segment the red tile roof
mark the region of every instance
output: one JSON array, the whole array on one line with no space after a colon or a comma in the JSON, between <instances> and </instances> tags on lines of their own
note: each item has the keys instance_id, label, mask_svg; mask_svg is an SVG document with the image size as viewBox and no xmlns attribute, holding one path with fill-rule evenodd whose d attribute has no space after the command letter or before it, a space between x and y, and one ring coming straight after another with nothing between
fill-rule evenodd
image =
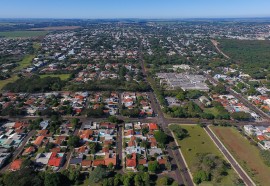
<instances>
[{"instance_id":1,"label":"red tile roof","mask_svg":"<svg viewBox=\"0 0 270 186\"><path fill-rule=\"evenodd\" d=\"M136 167L137 166L136 159L136 153L134 153L133 152L132 157L133 158L129 159L127 157L126 162L126 166L129 167Z\"/></svg>"},{"instance_id":2,"label":"red tile roof","mask_svg":"<svg viewBox=\"0 0 270 186\"><path fill-rule=\"evenodd\" d=\"M92 163L92 161L90 160L83 160L81 164L83 167L91 167Z\"/></svg>"},{"instance_id":3,"label":"red tile roof","mask_svg":"<svg viewBox=\"0 0 270 186\"><path fill-rule=\"evenodd\" d=\"M101 159L98 159L93 161L93 166L105 165L105 160Z\"/></svg>"},{"instance_id":4,"label":"red tile roof","mask_svg":"<svg viewBox=\"0 0 270 186\"><path fill-rule=\"evenodd\" d=\"M138 162L139 165L142 165L147 164L147 160L145 159L139 159Z\"/></svg>"},{"instance_id":5,"label":"red tile roof","mask_svg":"<svg viewBox=\"0 0 270 186\"><path fill-rule=\"evenodd\" d=\"M19 170L21 167L23 160L21 159L16 159L18 160L14 160L11 164L9 168L10 170L15 171Z\"/></svg>"},{"instance_id":6,"label":"red tile roof","mask_svg":"<svg viewBox=\"0 0 270 186\"><path fill-rule=\"evenodd\" d=\"M25 154L29 154L35 151L35 148L33 146L29 146L31 147L26 148L23 153L23 154L27 155Z\"/></svg>"},{"instance_id":7,"label":"red tile roof","mask_svg":"<svg viewBox=\"0 0 270 186\"><path fill-rule=\"evenodd\" d=\"M267 139L262 135L258 135L257 138L258 140L263 141Z\"/></svg>"},{"instance_id":8,"label":"red tile roof","mask_svg":"<svg viewBox=\"0 0 270 186\"><path fill-rule=\"evenodd\" d=\"M44 138L44 136L38 136L34 142L33 144L37 146L40 146L41 145Z\"/></svg>"},{"instance_id":9,"label":"red tile roof","mask_svg":"<svg viewBox=\"0 0 270 186\"><path fill-rule=\"evenodd\" d=\"M149 126L149 130L158 130L158 125L154 123L150 123Z\"/></svg>"},{"instance_id":10,"label":"red tile roof","mask_svg":"<svg viewBox=\"0 0 270 186\"><path fill-rule=\"evenodd\" d=\"M165 160L167 159L159 159L158 162L160 165L165 165L167 161Z\"/></svg>"},{"instance_id":11,"label":"red tile roof","mask_svg":"<svg viewBox=\"0 0 270 186\"><path fill-rule=\"evenodd\" d=\"M48 162L48 164L49 166L58 167L62 164L61 163L63 157L58 157L56 152L53 152Z\"/></svg>"}]
</instances>

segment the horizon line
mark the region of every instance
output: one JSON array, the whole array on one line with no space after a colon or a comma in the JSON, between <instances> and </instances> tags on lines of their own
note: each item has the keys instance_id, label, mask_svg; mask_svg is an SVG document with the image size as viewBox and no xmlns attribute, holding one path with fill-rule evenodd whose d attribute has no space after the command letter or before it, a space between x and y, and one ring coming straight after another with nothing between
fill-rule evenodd
<instances>
[{"instance_id":1,"label":"horizon line","mask_svg":"<svg viewBox=\"0 0 270 186\"><path fill-rule=\"evenodd\" d=\"M244 17L195 17L177 18L178 17L172 18L142 18L130 17L108 18L72 18L63 18L45 17L35 17L37 18L31 17L33 18L29 17L30 18L25 17L19 18L21 17L13 17L15 18L9 17L0 17L0 19L61 19L70 20L74 19L83 20L101 20L105 19L112 20L119 19L117 20L124 19L133 19L156 20L178 20L183 19L181 20L188 19L270 19L270 15L268 16L254 16L248 17L250 16Z\"/></svg>"}]
</instances>

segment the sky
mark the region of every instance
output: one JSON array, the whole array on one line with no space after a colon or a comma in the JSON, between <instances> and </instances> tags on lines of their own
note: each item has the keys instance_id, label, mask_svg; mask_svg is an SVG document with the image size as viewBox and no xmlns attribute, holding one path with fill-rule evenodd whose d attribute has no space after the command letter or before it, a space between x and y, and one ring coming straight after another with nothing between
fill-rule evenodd
<instances>
[{"instance_id":1,"label":"sky","mask_svg":"<svg viewBox=\"0 0 270 186\"><path fill-rule=\"evenodd\" d=\"M1 0L0 7L0 18L84 18L88 19L119 18L161 18L165 19L174 18L232 18L255 17L270 17L270 0Z\"/></svg>"}]
</instances>

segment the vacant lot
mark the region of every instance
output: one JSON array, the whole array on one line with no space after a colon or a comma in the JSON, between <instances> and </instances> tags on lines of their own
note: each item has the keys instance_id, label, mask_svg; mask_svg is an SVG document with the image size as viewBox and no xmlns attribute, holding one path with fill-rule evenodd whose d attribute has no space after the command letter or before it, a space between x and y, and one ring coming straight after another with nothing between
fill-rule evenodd
<instances>
[{"instance_id":1,"label":"vacant lot","mask_svg":"<svg viewBox=\"0 0 270 186\"><path fill-rule=\"evenodd\" d=\"M183 128L187 130L190 136L178 142L179 145L187 163L192 173L192 166L196 158L196 154L199 153L211 153L223 158L223 156L221 153L204 130L204 129L198 126L189 126L185 125L187 126L180 126ZM232 180L236 173L235 174L234 170L230 170L228 176L224 177L222 181L223 182L218 185L233 185ZM207 185L211 185L211 183L205 183L202 185L206 184Z\"/></svg>"},{"instance_id":2,"label":"vacant lot","mask_svg":"<svg viewBox=\"0 0 270 186\"><path fill-rule=\"evenodd\" d=\"M213 107L211 108L205 108L204 111L205 113L212 114L215 116L219 115L220 113L217 108Z\"/></svg>"},{"instance_id":3,"label":"vacant lot","mask_svg":"<svg viewBox=\"0 0 270 186\"><path fill-rule=\"evenodd\" d=\"M15 75L14 74L11 78L4 80L0 80L0 90L6 85L9 83L13 83L14 82L19 78Z\"/></svg>"},{"instance_id":4,"label":"vacant lot","mask_svg":"<svg viewBox=\"0 0 270 186\"><path fill-rule=\"evenodd\" d=\"M248 140L240 134L237 130L233 128L219 127L212 127L212 129L232 154L246 171L253 179L258 185L270 185L270 181L269 177L270 173L270 167L267 167L264 163L260 156L258 148L250 144Z\"/></svg>"},{"instance_id":5,"label":"vacant lot","mask_svg":"<svg viewBox=\"0 0 270 186\"><path fill-rule=\"evenodd\" d=\"M70 76L70 74L46 74L44 75L40 75L41 78L50 77L58 77L62 80L67 80Z\"/></svg>"},{"instance_id":6,"label":"vacant lot","mask_svg":"<svg viewBox=\"0 0 270 186\"><path fill-rule=\"evenodd\" d=\"M32 61L35 56L36 55L26 55L22 61L20 63L19 61L19 66L18 66L13 70L15 71L19 71L23 69L28 67L29 66L30 66Z\"/></svg>"},{"instance_id":7,"label":"vacant lot","mask_svg":"<svg viewBox=\"0 0 270 186\"><path fill-rule=\"evenodd\" d=\"M44 36L49 32L47 31L13 31L9 32L0 32L0 37L7 37L11 38L24 37L35 37Z\"/></svg>"}]
</instances>

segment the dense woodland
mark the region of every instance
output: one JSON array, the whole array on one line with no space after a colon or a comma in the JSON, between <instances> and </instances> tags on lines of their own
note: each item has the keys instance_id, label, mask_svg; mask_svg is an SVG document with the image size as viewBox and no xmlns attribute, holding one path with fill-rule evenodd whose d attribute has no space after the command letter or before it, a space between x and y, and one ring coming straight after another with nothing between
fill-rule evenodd
<instances>
[{"instance_id":1,"label":"dense woodland","mask_svg":"<svg viewBox=\"0 0 270 186\"><path fill-rule=\"evenodd\" d=\"M254 78L259 79L263 79L269 74L270 66L270 41L264 41L236 40L220 40L220 48L236 62L241 67L244 72L250 75Z\"/></svg>"}]
</instances>

